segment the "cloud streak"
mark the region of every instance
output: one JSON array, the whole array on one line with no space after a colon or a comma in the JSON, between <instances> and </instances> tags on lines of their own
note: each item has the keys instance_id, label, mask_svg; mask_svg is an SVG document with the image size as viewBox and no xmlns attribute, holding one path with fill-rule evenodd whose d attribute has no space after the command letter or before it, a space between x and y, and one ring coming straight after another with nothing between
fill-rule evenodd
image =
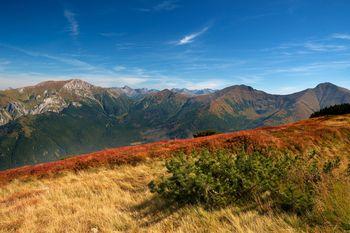
<instances>
[{"instance_id":1,"label":"cloud streak","mask_svg":"<svg viewBox=\"0 0 350 233\"><path fill-rule=\"evenodd\" d=\"M0 46L11 49L18 52L22 53L28 56L35 57L40 57L52 60L68 65L79 68L83 70L90 71L95 71L101 69L97 67L81 60L74 58L58 56L53 55L45 53L33 51L9 45L4 44L0 44Z\"/></svg>"},{"instance_id":2,"label":"cloud streak","mask_svg":"<svg viewBox=\"0 0 350 233\"><path fill-rule=\"evenodd\" d=\"M336 33L331 36L331 37L335 39L337 39L350 40L350 34Z\"/></svg>"},{"instance_id":3,"label":"cloud streak","mask_svg":"<svg viewBox=\"0 0 350 233\"><path fill-rule=\"evenodd\" d=\"M175 9L181 7L176 3L179 1L175 0L166 0L150 8L142 8L138 9L139 11L146 12L156 12L167 11L171 11Z\"/></svg>"},{"instance_id":4,"label":"cloud streak","mask_svg":"<svg viewBox=\"0 0 350 233\"><path fill-rule=\"evenodd\" d=\"M179 7L179 5L175 4L178 2L174 0L166 0L155 6L152 8L156 11L170 11L175 9Z\"/></svg>"},{"instance_id":5,"label":"cloud streak","mask_svg":"<svg viewBox=\"0 0 350 233\"><path fill-rule=\"evenodd\" d=\"M347 48L347 47L342 45L324 44L315 43L309 42L304 45L304 47L310 50L320 52L324 52L339 51L346 50Z\"/></svg>"},{"instance_id":6,"label":"cloud streak","mask_svg":"<svg viewBox=\"0 0 350 233\"><path fill-rule=\"evenodd\" d=\"M74 12L68 10L64 10L64 16L67 20L69 24L69 31L72 36L75 37L79 35L79 24L75 17L75 13L72 13Z\"/></svg>"},{"instance_id":7,"label":"cloud streak","mask_svg":"<svg viewBox=\"0 0 350 233\"><path fill-rule=\"evenodd\" d=\"M203 29L197 32L195 32L191 34L185 36L178 41L177 42L176 44L179 45L184 45L189 44L193 42L194 42L195 39L205 33L209 28L210 27L204 27Z\"/></svg>"}]
</instances>

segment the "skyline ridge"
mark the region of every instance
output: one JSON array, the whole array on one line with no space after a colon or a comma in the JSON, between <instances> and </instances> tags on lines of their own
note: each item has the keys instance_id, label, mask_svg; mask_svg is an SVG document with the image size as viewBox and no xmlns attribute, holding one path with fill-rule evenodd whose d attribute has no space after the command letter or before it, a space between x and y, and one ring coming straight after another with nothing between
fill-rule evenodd
<instances>
[{"instance_id":1,"label":"skyline ridge","mask_svg":"<svg viewBox=\"0 0 350 233\"><path fill-rule=\"evenodd\" d=\"M46 80L32 85L16 87L17 88L12 88L0 89L0 91L13 90L24 89L22 88L41 86L45 84L54 83L65 82L76 81L80 81L96 87L107 88L131 89L134 90L141 90L143 89L149 91L155 91L159 92L164 90L177 91L185 90L192 91L204 91L206 90L215 92L229 88L243 86L251 88L258 91L262 91L268 94L279 95L290 95L310 89L313 89L323 85L339 87L339 88L343 88L347 90L350 90L350 88L344 87L331 82L325 82L319 83L313 86L308 87L304 89L289 93L284 93L286 94L280 93L273 93L254 87L254 85L247 85L242 83L240 84L235 84L229 85L219 89L204 88L202 89L193 89L182 87L165 88L161 89L142 87L137 87L135 88L125 84L126 85L118 86L101 86L85 80L82 78L70 78L72 79L52 80Z\"/></svg>"}]
</instances>

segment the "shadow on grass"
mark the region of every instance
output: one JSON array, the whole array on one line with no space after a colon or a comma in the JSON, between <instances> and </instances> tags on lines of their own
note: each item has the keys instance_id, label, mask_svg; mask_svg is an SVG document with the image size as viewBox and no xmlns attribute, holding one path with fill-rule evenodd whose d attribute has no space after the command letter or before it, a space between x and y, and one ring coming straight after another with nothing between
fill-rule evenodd
<instances>
[{"instance_id":1,"label":"shadow on grass","mask_svg":"<svg viewBox=\"0 0 350 233\"><path fill-rule=\"evenodd\" d=\"M130 211L134 213L133 217L139 221L141 227L148 227L156 224L161 222L166 219L174 216L174 218L181 218L186 212L182 211L183 213L180 211L185 208L195 208L193 209L202 208L206 211L210 213L211 211L215 212L221 209L230 208L233 214L239 216L240 214L254 210L258 210L256 204L248 204L236 206L237 205L230 205L222 207L216 208L210 208L200 204L196 204L192 205L188 204L182 204L182 205L172 202L166 200L156 195L151 198L145 201L132 207L131 207ZM267 212L263 213L263 211L257 211L264 216ZM195 212L199 214L196 210ZM182 214L177 215L178 213Z\"/></svg>"},{"instance_id":2,"label":"shadow on grass","mask_svg":"<svg viewBox=\"0 0 350 233\"><path fill-rule=\"evenodd\" d=\"M171 202L165 200L160 197L156 196L152 197L152 198L132 207L131 206L131 211L135 213L134 217L140 221L141 223L141 227L147 227L156 224L169 217L177 213L180 209L184 207L183 205L181 206Z\"/></svg>"}]
</instances>

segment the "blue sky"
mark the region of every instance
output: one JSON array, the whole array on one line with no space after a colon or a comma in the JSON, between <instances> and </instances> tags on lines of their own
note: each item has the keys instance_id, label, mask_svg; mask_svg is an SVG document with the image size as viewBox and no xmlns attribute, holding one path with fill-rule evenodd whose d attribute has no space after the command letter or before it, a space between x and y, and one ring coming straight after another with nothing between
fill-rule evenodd
<instances>
[{"instance_id":1,"label":"blue sky","mask_svg":"<svg viewBox=\"0 0 350 233\"><path fill-rule=\"evenodd\" d=\"M290 93L314 86L322 82L331 82L350 89L350 2L346 0L196 0L103 0L99 1L87 0L32 0L1 0L0 5L0 88L17 87L33 84L45 80L57 80L75 78L80 78L100 86L123 86L157 88L185 87L191 89L212 88L217 89L236 84L245 84L268 92L281 94Z\"/></svg>"}]
</instances>

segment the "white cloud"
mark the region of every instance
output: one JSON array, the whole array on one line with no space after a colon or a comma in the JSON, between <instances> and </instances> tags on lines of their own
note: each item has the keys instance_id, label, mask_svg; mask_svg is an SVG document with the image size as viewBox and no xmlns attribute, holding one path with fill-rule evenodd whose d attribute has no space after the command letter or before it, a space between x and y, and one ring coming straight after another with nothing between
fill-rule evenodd
<instances>
[{"instance_id":1,"label":"white cloud","mask_svg":"<svg viewBox=\"0 0 350 233\"><path fill-rule=\"evenodd\" d=\"M147 78L131 77L119 77L115 79L117 80L121 83L123 84L121 85L128 85L132 86L141 84L147 82L148 80Z\"/></svg>"},{"instance_id":2,"label":"white cloud","mask_svg":"<svg viewBox=\"0 0 350 233\"><path fill-rule=\"evenodd\" d=\"M208 88L211 89L220 89L227 85L227 81L226 80L216 79L211 79L209 80L208 80L200 82L185 82L183 87L184 87L191 90L204 89ZM179 87L178 85L177 87Z\"/></svg>"},{"instance_id":3,"label":"white cloud","mask_svg":"<svg viewBox=\"0 0 350 233\"><path fill-rule=\"evenodd\" d=\"M175 0L166 0L150 8L142 8L136 9L143 12L154 12L167 11L171 11L175 9L181 7L176 3L179 1Z\"/></svg>"},{"instance_id":4,"label":"white cloud","mask_svg":"<svg viewBox=\"0 0 350 233\"><path fill-rule=\"evenodd\" d=\"M238 79L242 84L250 85L252 84L256 84L262 81L263 79L263 77L254 75L249 75L251 76L239 76Z\"/></svg>"},{"instance_id":5,"label":"white cloud","mask_svg":"<svg viewBox=\"0 0 350 233\"><path fill-rule=\"evenodd\" d=\"M0 44L0 46L2 46L22 53L29 56L36 57L41 57L45 58L59 62L76 67L77 67L84 70L89 70L89 71L101 69L101 68L95 66L78 59L74 58L57 56L45 53L33 51L9 45L4 44Z\"/></svg>"},{"instance_id":6,"label":"white cloud","mask_svg":"<svg viewBox=\"0 0 350 233\"><path fill-rule=\"evenodd\" d=\"M281 87L276 90L272 90L273 94L284 95L295 93L300 91L306 88L295 86L284 86L286 87Z\"/></svg>"},{"instance_id":7,"label":"white cloud","mask_svg":"<svg viewBox=\"0 0 350 233\"><path fill-rule=\"evenodd\" d=\"M345 60L343 61L339 60L341 61L336 61L320 62L307 64L299 66L295 66L283 68L267 70L268 75L269 74L274 73L297 74L304 74L317 73L322 72L326 70L342 70L350 68L350 62Z\"/></svg>"},{"instance_id":8,"label":"white cloud","mask_svg":"<svg viewBox=\"0 0 350 233\"><path fill-rule=\"evenodd\" d=\"M64 10L64 15L67 20L68 21L70 25L69 27L69 31L72 36L78 36L79 34L79 24L75 18L75 13L72 13L74 12L68 10Z\"/></svg>"},{"instance_id":9,"label":"white cloud","mask_svg":"<svg viewBox=\"0 0 350 233\"><path fill-rule=\"evenodd\" d=\"M175 9L179 7L180 6L175 3L178 1L174 0L166 0L155 6L152 8L156 11L170 11Z\"/></svg>"},{"instance_id":10,"label":"white cloud","mask_svg":"<svg viewBox=\"0 0 350 233\"><path fill-rule=\"evenodd\" d=\"M207 89L205 88L214 89L219 89L223 88L232 84L228 80L220 79L214 79L216 78L204 80L203 81L197 80L186 79L179 77L172 77L162 76L154 79L149 79L149 84L145 87L151 88L162 89L166 88L170 89L173 88L185 88L190 90Z\"/></svg>"},{"instance_id":11,"label":"white cloud","mask_svg":"<svg viewBox=\"0 0 350 233\"><path fill-rule=\"evenodd\" d=\"M280 53L281 54L289 56L296 55L301 55L314 53L321 52L335 52L344 51L349 49L349 46L342 44L338 44L334 42L335 41L331 42L328 40L324 40L321 44L320 39L318 40L312 41L310 40L303 42L284 43L280 45L275 47L265 48L260 50L260 51L265 52L272 52L276 51ZM344 34L342 35L338 35L337 39L338 38L346 39L346 35ZM330 38L334 38L336 37L332 37ZM350 39L350 34L349 37Z\"/></svg>"},{"instance_id":12,"label":"white cloud","mask_svg":"<svg viewBox=\"0 0 350 233\"><path fill-rule=\"evenodd\" d=\"M66 80L71 78L64 76L55 76L47 75L36 73L20 73L12 74L0 73L0 90L5 89L12 88L16 88L34 85L40 82L50 80Z\"/></svg>"},{"instance_id":13,"label":"white cloud","mask_svg":"<svg viewBox=\"0 0 350 233\"><path fill-rule=\"evenodd\" d=\"M305 44L304 47L310 50L320 52L324 52L339 51L346 50L347 48L346 46L340 45L326 44L322 44L310 42L309 42Z\"/></svg>"},{"instance_id":14,"label":"white cloud","mask_svg":"<svg viewBox=\"0 0 350 233\"><path fill-rule=\"evenodd\" d=\"M122 71L126 69L126 67L118 65L114 67L113 70L117 72L118 72Z\"/></svg>"},{"instance_id":15,"label":"white cloud","mask_svg":"<svg viewBox=\"0 0 350 233\"><path fill-rule=\"evenodd\" d=\"M336 33L331 36L331 37L335 39L339 39L350 40L350 34Z\"/></svg>"},{"instance_id":16,"label":"white cloud","mask_svg":"<svg viewBox=\"0 0 350 233\"><path fill-rule=\"evenodd\" d=\"M199 36L206 32L209 28L210 27L206 27L201 30L197 32L187 35L181 39L177 42L175 43L178 45L183 45L191 43Z\"/></svg>"}]
</instances>

